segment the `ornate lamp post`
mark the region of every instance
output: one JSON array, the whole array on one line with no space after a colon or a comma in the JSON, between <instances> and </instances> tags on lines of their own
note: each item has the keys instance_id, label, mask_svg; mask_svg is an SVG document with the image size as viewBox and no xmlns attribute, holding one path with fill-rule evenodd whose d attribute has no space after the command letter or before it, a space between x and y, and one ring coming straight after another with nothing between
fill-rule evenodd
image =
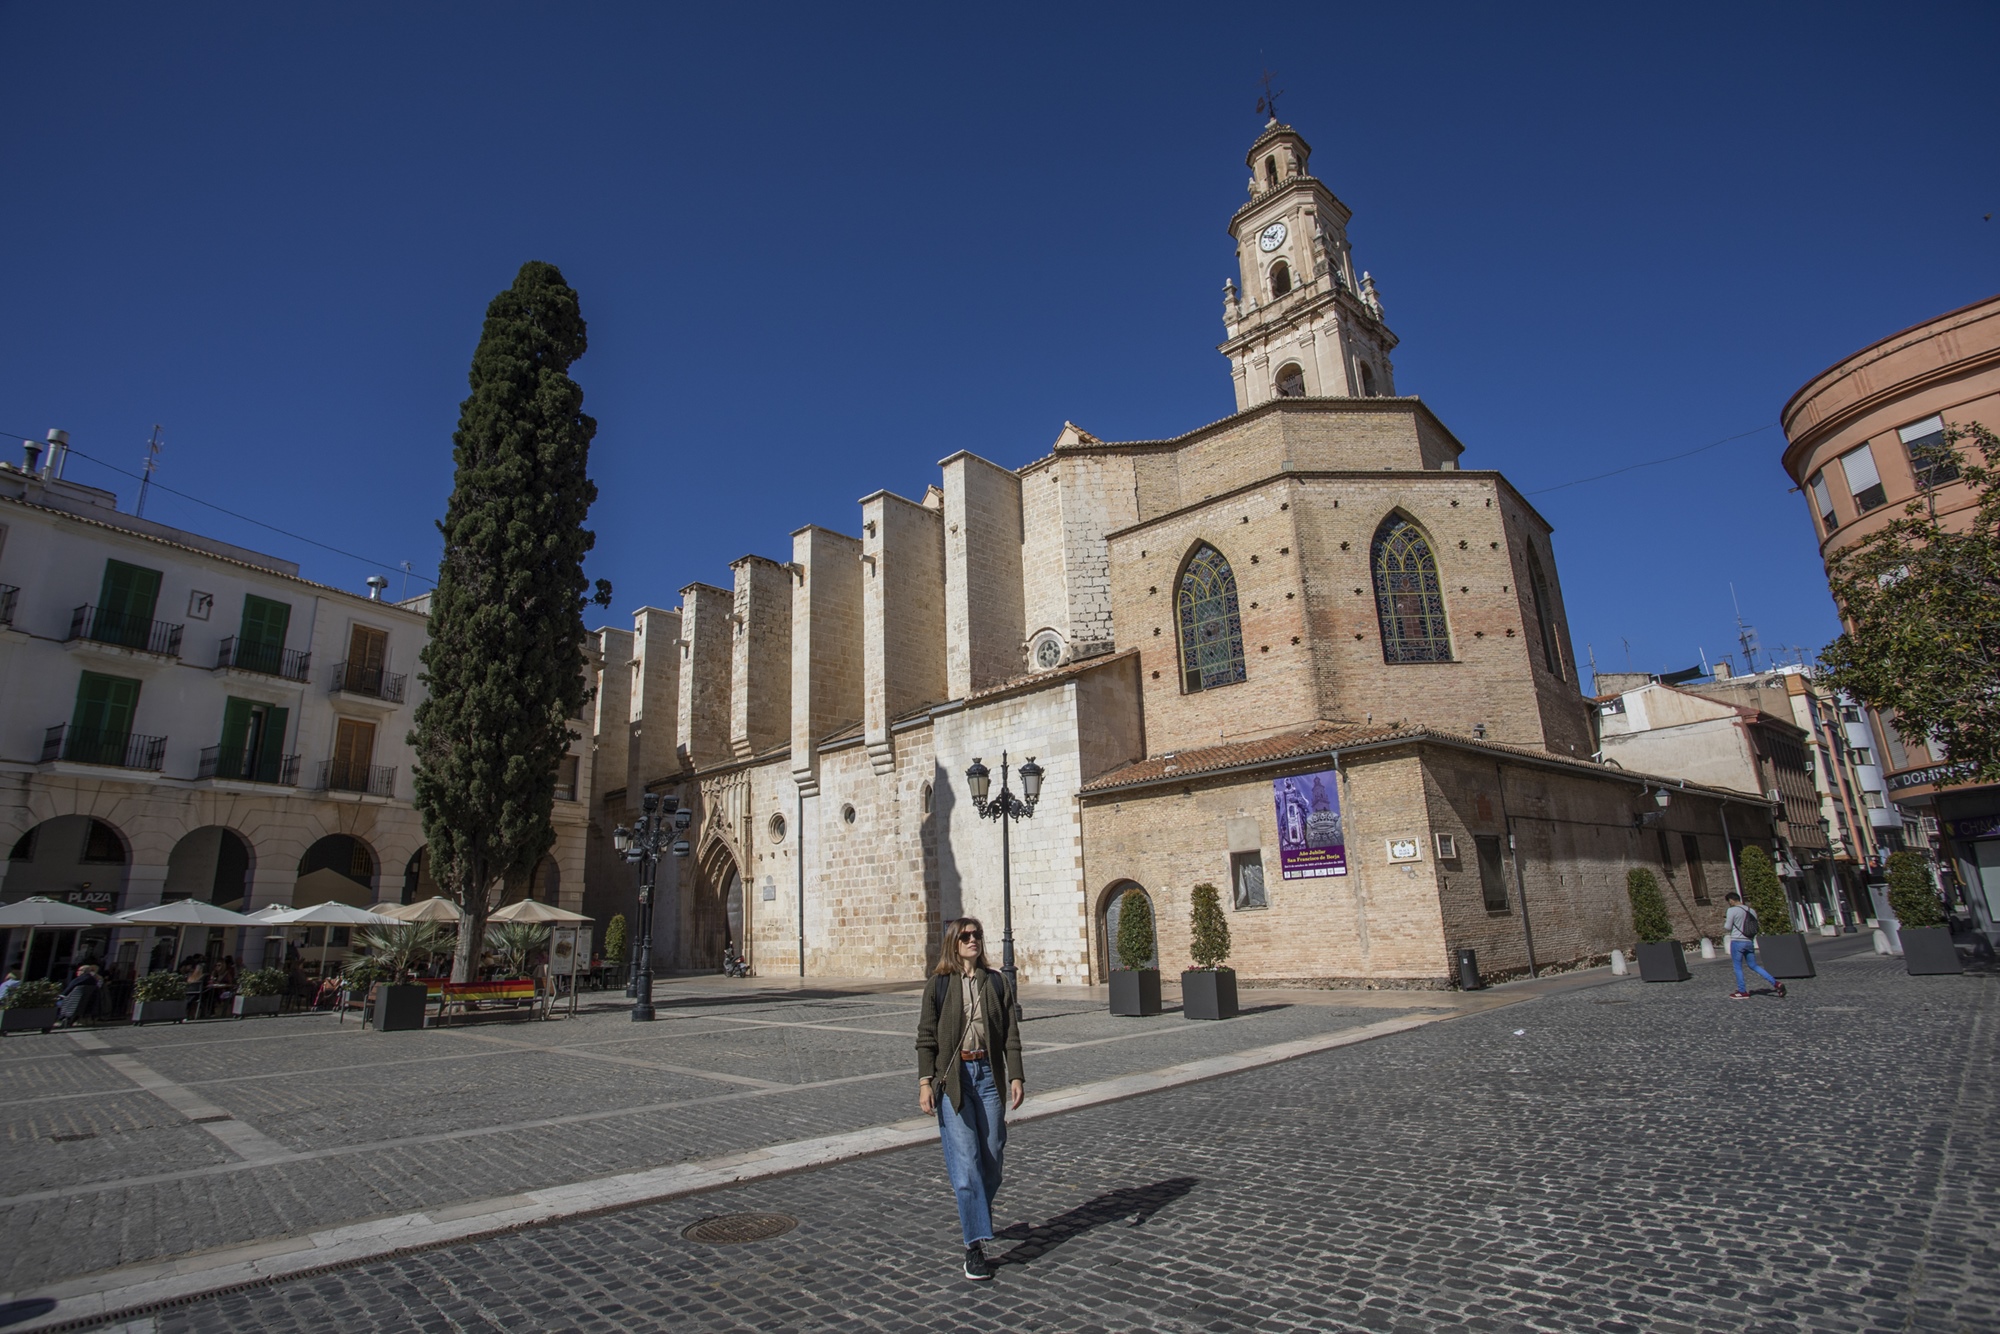
<instances>
[{"instance_id":1,"label":"ornate lamp post","mask_svg":"<svg viewBox=\"0 0 2000 1334\"><path fill-rule=\"evenodd\" d=\"M630 830L621 825L613 833L614 849L627 861L641 865L639 923L640 931L632 994L636 997L631 1016L634 1022L654 1021L655 1011L652 999L651 946L657 866L662 853L669 852L678 859L688 857L692 845L682 836L691 824L693 810L680 807L677 797L648 792L642 798L642 814Z\"/></svg>"},{"instance_id":2,"label":"ornate lamp post","mask_svg":"<svg viewBox=\"0 0 2000 1334\"><path fill-rule=\"evenodd\" d=\"M1040 795L1044 772L1032 756L1019 769L1024 791L1017 798L1008 786L1008 759L1003 750L1000 791L989 799L990 771L977 756L966 772L970 792L976 812L980 817L999 820L1002 832L1003 901L1002 967L1017 1020L1020 1012L1011 918L1011 866L1009 826L1015 820L1032 817Z\"/></svg>"}]
</instances>

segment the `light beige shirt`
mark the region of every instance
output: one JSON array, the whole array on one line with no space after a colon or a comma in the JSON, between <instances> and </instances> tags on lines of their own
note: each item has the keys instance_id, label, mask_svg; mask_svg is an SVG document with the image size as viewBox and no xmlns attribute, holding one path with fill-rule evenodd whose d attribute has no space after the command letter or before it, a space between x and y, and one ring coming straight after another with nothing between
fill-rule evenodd
<instances>
[{"instance_id":1,"label":"light beige shirt","mask_svg":"<svg viewBox=\"0 0 2000 1334\"><path fill-rule=\"evenodd\" d=\"M983 977L976 971L972 973L961 973L962 1006L965 1016L965 1025L959 1044L960 1051L990 1050L990 1034L984 1007L985 988L981 983Z\"/></svg>"}]
</instances>

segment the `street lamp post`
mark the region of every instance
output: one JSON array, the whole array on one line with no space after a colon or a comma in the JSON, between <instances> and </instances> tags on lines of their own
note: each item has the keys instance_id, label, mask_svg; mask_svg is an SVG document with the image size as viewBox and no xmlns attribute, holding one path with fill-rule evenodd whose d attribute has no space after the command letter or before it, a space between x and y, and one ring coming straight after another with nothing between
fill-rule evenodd
<instances>
[{"instance_id":1,"label":"street lamp post","mask_svg":"<svg viewBox=\"0 0 2000 1334\"><path fill-rule=\"evenodd\" d=\"M634 980L632 1020L636 1022L654 1021L655 1011L652 998L651 942L658 861L665 851L684 859L692 849L683 835L692 822L692 809L681 807L676 796L647 793L642 798L642 813L629 830L621 825L613 831L614 848L626 861L638 863L641 868L639 922L640 930Z\"/></svg>"},{"instance_id":2,"label":"street lamp post","mask_svg":"<svg viewBox=\"0 0 2000 1334\"><path fill-rule=\"evenodd\" d=\"M966 773L975 810L980 817L998 820L1002 831L1003 900L1002 967L1016 1019L1021 1016L1011 921L1011 866L1009 828L1012 821L1032 817L1040 795L1044 772L1032 756L1019 768L1024 791L1020 797L1015 797L1008 784L1008 758L1003 750L1000 791L989 799L990 771L977 756Z\"/></svg>"}]
</instances>

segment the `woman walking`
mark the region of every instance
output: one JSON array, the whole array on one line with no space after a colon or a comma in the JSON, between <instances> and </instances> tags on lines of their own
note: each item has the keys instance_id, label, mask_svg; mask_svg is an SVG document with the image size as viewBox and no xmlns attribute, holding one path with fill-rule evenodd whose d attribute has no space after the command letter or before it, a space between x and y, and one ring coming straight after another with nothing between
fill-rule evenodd
<instances>
[{"instance_id":1,"label":"woman walking","mask_svg":"<svg viewBox=\"0 0 2000 1334\"><path fill-rule=\"evenodd\" d=\"M1003 1153L1006 1139L1005 1110L1022 1106L1024 1085L1019 1036L1006 986L987 964L982 924L974 917L945 922L939 957L925 992L916 1043L920 1078L919 1105L924 1113L938 1116L946 1168L956 1197L965 1248L964 1275L969 1280L989 1280L995 1271L984 1255L982 1243L993 1238L992 1204L1001 1182ZM999 1058L1009 1087L1004 1103L994 1066Z\"/></svg>"}]
</instances>

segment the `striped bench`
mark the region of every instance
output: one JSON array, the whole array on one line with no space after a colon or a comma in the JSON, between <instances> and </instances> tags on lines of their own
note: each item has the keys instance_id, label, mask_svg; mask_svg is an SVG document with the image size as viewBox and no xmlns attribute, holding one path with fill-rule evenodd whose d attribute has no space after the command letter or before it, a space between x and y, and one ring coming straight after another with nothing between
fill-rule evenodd
<instances>
[{"instance_id":1,"label":"striped bench","mask_svg":"<svg viewBox=\"0 0 2000 1334\"><path fill-rule=\"evenodd\" d=\"M532 1010L533 1003L539 998L535 980L526 978L459 983L447 982L436 983L440 1023L454 1006L463 1013L475 1005L487 1003L509 1003L517 1009L525 1002Z\"/></svg>"}]
</instances>

